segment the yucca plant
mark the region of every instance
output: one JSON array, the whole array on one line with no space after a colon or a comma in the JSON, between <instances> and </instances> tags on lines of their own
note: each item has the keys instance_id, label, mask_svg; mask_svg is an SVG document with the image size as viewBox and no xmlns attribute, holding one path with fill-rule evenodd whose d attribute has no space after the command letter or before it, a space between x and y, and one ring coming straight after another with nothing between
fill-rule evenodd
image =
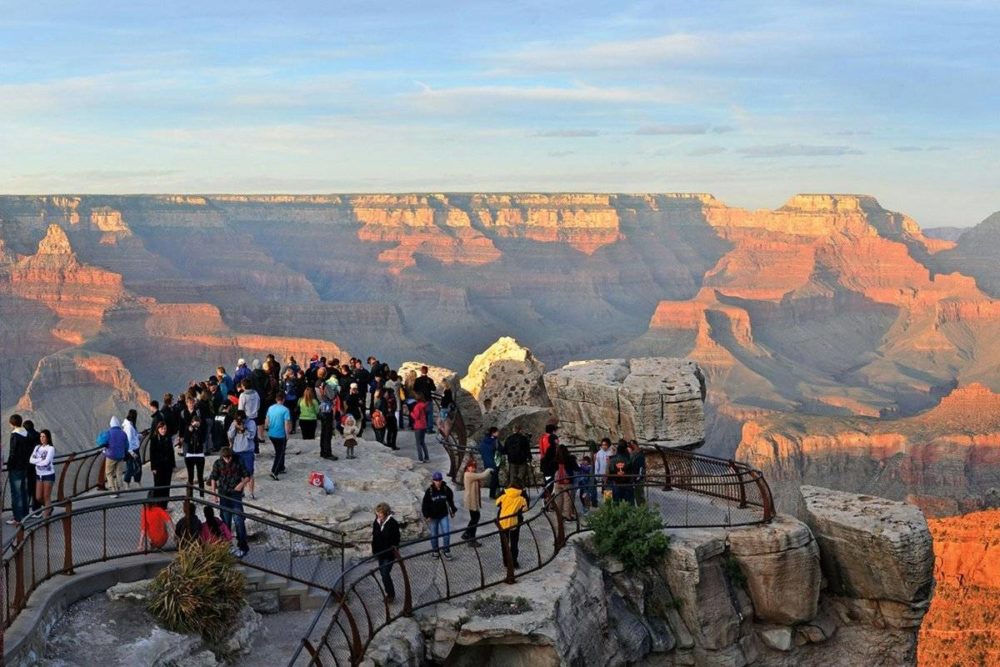
<instances>
[{"instance_id":1,"label":"yucca plant","mask_svg":"<svg viewBox=\"0 0 1000 667\"><path fill-rule=\"evenodd\" d=\"M612 555L620 559L627 570L634 570L652 563L668 549L668 537L662 533L663 525L659 513L644 505L638 506L623 502L606 502L597 510L587 514L587 523L594 532L594 542L597 552L602 555Z\"/></svg>"},{"instance_id":2,"label":"yucca plant","mask_svg":"<svg viewBox=\"0 0 1000 667\"><path fill-rule=\"evenodd\" d=\"M148 609L161 625L172 631L183 633L199 632L207 641L219 641L231 627L242 606L244 598L245 578L236 567L236 559L230 554L228 545L220 543L205 544L198 542L187 542L180 548L175 559L154 578L148 603Z\"/></svg>"}]
</instances>

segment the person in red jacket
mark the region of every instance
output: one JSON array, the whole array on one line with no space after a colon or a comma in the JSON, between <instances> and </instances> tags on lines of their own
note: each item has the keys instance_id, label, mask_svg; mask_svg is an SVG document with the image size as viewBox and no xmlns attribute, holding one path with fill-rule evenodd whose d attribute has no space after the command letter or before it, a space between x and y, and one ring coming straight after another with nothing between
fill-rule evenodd
<instances>
[{"instance_id":1,"label":"person in red jacket","mask_svg":"<svg viewBox=\"0 0 1000 667\"><path fill-rule=\"evenodd\" d=\"M410 414L413 422L414 432L416 442L417 454L419 462L427 462L429 459L429 454L425 442L426 431L428 422L428 397L423 394L418 394L416 403L412 406Z\"/></svg>"}]
</instances>

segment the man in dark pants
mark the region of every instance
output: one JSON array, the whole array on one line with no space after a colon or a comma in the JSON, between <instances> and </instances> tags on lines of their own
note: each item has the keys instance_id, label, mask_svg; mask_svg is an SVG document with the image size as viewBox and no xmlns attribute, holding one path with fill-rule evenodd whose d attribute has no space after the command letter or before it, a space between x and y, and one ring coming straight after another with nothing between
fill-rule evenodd
<instances>
[{"instance_id":1,"label":"man in dark pants","mask_svg":"<svg viewBox=\"0 0 1000 667\"><path fill-rule=\"evenodd\" d=\"M392 515L390 506L386 503L380 502L375 506L374 510L376 517L372 526L372 552L377 557L385 594L385 601L390 604L395 598L395 590L391 575L392 566L396 559L400 542L400 531L398 523Z\"/></svg>"},{"instance_id":2,"label":"man in dark pants","mask_svg":"<svg viewBox=\"0 0 1000 667\"><path fill-rule=\"evenodd\" d=\"M520 527L523 522L523 513L529 508L520 484L515 482L511 484L497 500L498 514L495 520L497 526L501 532L501 544L507 543L509 550L510 562L507 558L508 550L504 550L503 557L505 566L515 569L521 568L518 559L519 551L518 547Z\"/></svg>"},{"instance_id":3,"label":"man in dark pants","mask_svg":"<svg viewBox=\"0 0 1000 667\"><path fill-rule=\"evenodd\" d=\"M243 558L249 550L243 512L243 489L250 481L250 475L239 459L234 456L231 448L227 446L220 451L220 457L214 462L209 481L209 489L218 496L222 519L231 530L234 522L237 539L237 546L232 552L238 558Z\"/></svg>"},{"instance_id":4,"label":"man in dark pants","mask_svg":"<svg viewBox=\"0 0 1000 667\"><path fill-rule=\"evenodd\" d=\"M27 467L27 489L31 511L35 511L41 508L41 505L36 498L36 491L37 477L34 464ZM23 425L28 437L30 451L34 451L34 448L41 443L40 434L36 429L32 420L24 420Z\"/></svg>"},{"instance_id":5,"label":"man in dark pants","mask_svg":"<svg viewBox=\"0 0 1000 667\"><path fill-rule=\"evenodd\" d=\"M490 499L496 499L498 494L499 482L499 475L498 471L499 467L496 462L496 457L498 445L498 435L499 429L495 426L489 428L488 433L480 444L480 452L484 467L491 470L491 474L489 484L489 495Z\"/></svg>"},{"instance_id":6,"label":"man in dark pants","mask_svg":"<svg viewBox=\"0 0 1000 667\"><path fill-rule=\"evenodd\" d=\"M18 525L29 512L29 499L27 493L28 470L30 466L29 461L32 450L27 433L23 426L22 416L14 414L8 419L12 430L9 443L7 465L13 517L7 521L7 525Z\"/></svg>"}]
</instances>

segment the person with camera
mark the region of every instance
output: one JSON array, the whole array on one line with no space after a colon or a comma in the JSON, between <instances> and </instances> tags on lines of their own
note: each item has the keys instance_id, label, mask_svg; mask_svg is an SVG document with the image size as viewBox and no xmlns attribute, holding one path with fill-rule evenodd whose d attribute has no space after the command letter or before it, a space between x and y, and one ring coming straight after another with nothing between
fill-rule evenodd
<instances>
[{"instance_id":1,"label":"person with camera","mask_svg":"<svg viewBox=\"0 0 1000 667\"><path fill-rule=\"evenodd\" d=\"M249 494L251 499L255 499L255 490L254 473L255 457L254 446L255 426L248 420L244 411L238 410L233 421L230 425L228 432L228 437L234 457L242 464L247 473L249 480L244 488Z\"/></svg>"}]
</instances>

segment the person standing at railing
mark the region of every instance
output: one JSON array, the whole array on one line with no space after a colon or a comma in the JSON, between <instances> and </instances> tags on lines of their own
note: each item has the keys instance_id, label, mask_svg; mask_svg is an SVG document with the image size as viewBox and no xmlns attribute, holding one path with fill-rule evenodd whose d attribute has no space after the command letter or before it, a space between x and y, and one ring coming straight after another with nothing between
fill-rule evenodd
<instances>
[{"instance_id":1,"label":"person standing at railing","mask_svg":"<svg viewBox=\"0 0 1000 667\"><path fill-rule=\"evenodd\" d=\"M43 516L47 518L51 515L51 496L53 485L55 481L55 469L54 465L55 449L52 443L52 435L48 429L43 429L39 435L40 442L35 447L29 459L29 463L34 466L36 477L36 483L35 498L39 506L45 508Z\"/></svg>"},{"instance_id":2,"label":"person standing at railing","mask_svg":"<svg viewBox=\"0 0 1000 667\"><path fill-rule=\"evenodd\" d=\"M646 504L644 483L646 474L646 463L644 454L637 441L633 438L628 445L629 459L626 467L629 475L634 483L633 499L636 505Z\"/></svg>"},{"instance_id":3,"label":"person standing at railing","mask_svg":"<svg viewBox=\"0 0 1000 667\"><path fill-rule=\"evenodd\" d=\"M499 430L496 426L492 426L488 430L487 434L480 443L479 448L484 467L490 470L491 474L489 484L489 496L491 500L495 500L499 491L499 472L500 462L498 459L498 436Z\"/></svg>"},{"instance_id":4,"label":"person standing at railing","mask_svg":"<svg viewBox=\"0 0 1000 667\"><path fill-rule=\"evenodd\" d=\"M105 462L105 481L107 490L112 492L111 498L116 498L118 493L122 490L122 483L123 461L127 455L129 443L128 438L121 426L121 421L115 416L111 416L107 438L107 443L104 450Z\"/></svg>"},{"instance_id":5,"label":"person standing at railing","mask_svg":"<svg viewBox=\"0 0 1000 667\"><path fill-rule=\"evenodd\" d=\"M554 482L552 490L556 509L565 520L576 520L575 493L574 488L576 479L580 471L576 458L571 454L566 446L561 444L553 445L555 452L554 460L555 464Z\"/></svg>"},{"instance_id":6,"label":"person standing at railing","mask_svg":"<svg viewBox=\"0 0 1000 667\"><path fill-rule=\"evenodd\" d=\"M519 552L519 535L524 513L528 508L528 503L520 483L515 482L506 488L504 492L496 501L498 508L498 514L495 522L500 531L503 562L506 568L519 569L521 566L518 560Z\"/></svg>"},{"instance_id":7,"label":"person standing at railing","mask_svg":"<svg viewBox=\"0 0 1000 667\"><path fill-rule=\"evenodd\" d=\"M463 502L470 515L470 520L466 529L462 534L462 539L468 541L469 546L480 546L476 539L476 534L481 515L481 483L490 478L492 473L491 469L487 468L481 472L477 472L477 465L475 459L470 457L467 463L463 477Z\"/></svg>"},{"instance_id":8,"label":"person standing at railing","mask_svg":"<svg viewBox=\"0 0 1000 667\"><path fill-rule=\"evenodd\" d=\"M401 537L399 525L392 513L390 506L386 503L380 502L375 506L374 511L376 517L372 526L372 552L378 559L380 573L385 593L385 602L390 603L395 601L395 590L391 575L391 570L397 557Z\"/></svg>"},{"instance_id":9,"label":"person standing at railing","mask_svg":"<svg viewBox=\"0 0 1000 667\"><path fill-rule=\"evenodd\" d=\"M594 474L596 481L600 483L603 490L607 488L607 477L611 468L610 463L613 453L611 446L611 440L606 437L601 440L599 448L594 457Z\"/></svg>"},{"instance_id":10,"label":"person standing at railing","mask_svg":"<svg viewBox=\"0 0 1000 667\"><path fill-rule=\"evenodd\" d=\"M222 448L219 458L214 462L209 481L210 491L218 496L223 521L232 531L234 523L237 545L231 552L238 558L243 558L249 550L243 512L243 491L250 481L249 474L239 459L235 457L231 448L227 446Z\"/></svg>"},{"instance_id":11,"label":"person standing at railing","mask_svg":"<svg viewBox=\"0 0 1000 667\"><path fill-rule=\"evenodd\" d=\"M153 487L169 487L176 464L174 450L166 421L161 420L155 423L154 430L150 438L149 450L150 466L153 477ZM170 492L168 488L155 488L151 493L152 497L159 498L158 505L165 510Z\"/></svg>"},{"instance_id":12,"label":"person standing at railing","mask_svg":"<svg viewBox=\"0 0 1000 667\"><path fill-rule=\"evenodd\" d=\"M450 552L450 519L454 517L457 511L454 501L454 495L452 490L444 481L442 472L436 470L432 476L432 483L425 492L422 503L422 514L430 529L431 535L432 557L436 558L440 557L439 548L439 541L443 541L443 555L446 560L451 560L452 556Z\"/></svg>"},{"instance_id":13,"label":"person standing at railing","mask_svg":"<svg viewBox=\"0 0 1000 667\"><path fill-rule=\"evenodd\" d=\"M31 513L41 508L36 499L37 477L34 465L29 465L27 473L27 492L30 506L29 509ZM28 437L29 445L32 452L40 443L40 433L35 428L33 420L24 420L23 425Z\"/></svg>"},{"instance_id":14,"label":"person standing at railing","mask_svg":"<svg viewBox=\"0 0 1000 667\"><path fill-rule=\"evenodd\" d=\"M531 472L530 468L532 456L529 438L521 432L522 428L520 424L515 424L514 431L504 442L504 450L508 463L508 486L516 485L523 490L531 481Z\"/></svg>"},{"instance_id":15,"label":"person standing at railing","mask_svg":"<svg viewBox=\"0 0 1000 667\"><path fill-rule=\"evenodd\" d=\"M125 460L125 467L124 480L125 488L129 488L134 480L137 487L141 487L142 467L140 448L140 436L136 427L137 413L136 409L130 409L123 423L123 429L128 439L128 449Z\"/></svg>"}]
</instances>

